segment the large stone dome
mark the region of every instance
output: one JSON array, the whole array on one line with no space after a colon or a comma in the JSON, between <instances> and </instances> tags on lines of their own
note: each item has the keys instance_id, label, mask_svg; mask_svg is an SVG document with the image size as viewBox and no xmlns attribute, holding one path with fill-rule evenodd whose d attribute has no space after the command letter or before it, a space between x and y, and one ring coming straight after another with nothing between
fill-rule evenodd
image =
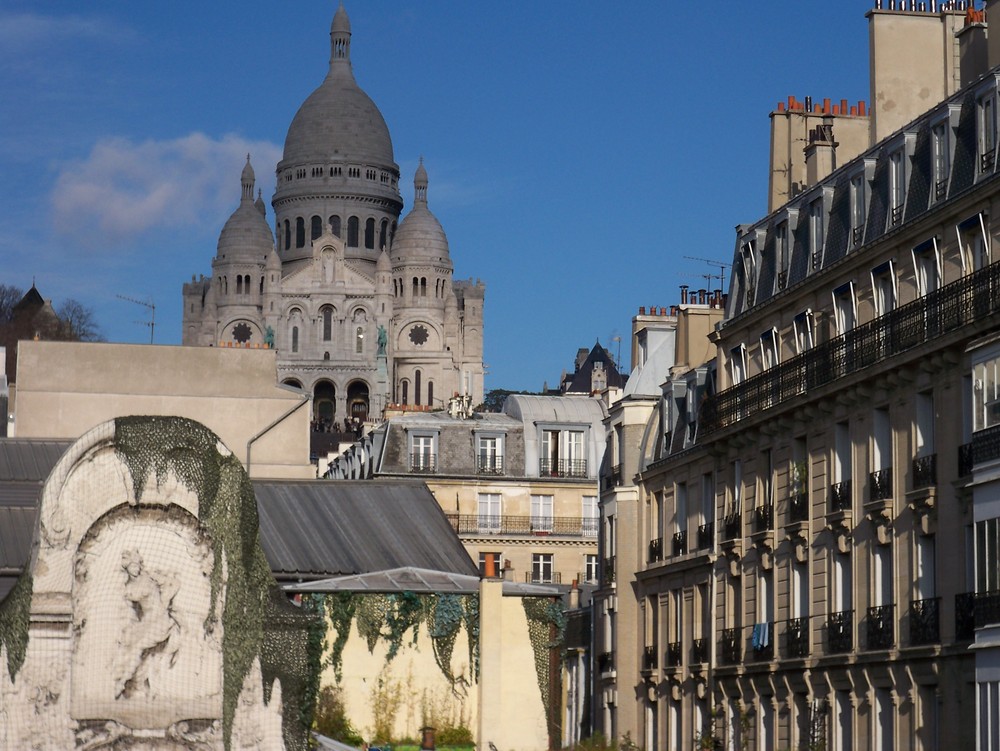
<instances>
[{"instance_id":1,"label":"large stone dome","mask_svg":"<svg viewBox=\"0 0 1000 751\"><path fill-rule=\"evenodd\" d=\"M285 165L312 162L347 161L386 166L394 164L393 149L388 128L382 115L373 101L356 83L350 61L350 24L342 5L335 14L331 28L331 56L329 73L321 85L305 100L292 120L285 139L283 158Z\"/></svg>"},{"instance_id":2,"label":"large stone dome","mask_svg":"<svg viewBox=\"0 0 1000 751\"><path fill-rule=\"evenodd\" d=\"M241 177L242 194L240 204L225 224L220 234L217 246L217 257L228 261L245 260L260 261L273 250L273 235L262 210L263 204L255 203L253 196L255 177L248 155Z\"/></svg>"}]
</instances>

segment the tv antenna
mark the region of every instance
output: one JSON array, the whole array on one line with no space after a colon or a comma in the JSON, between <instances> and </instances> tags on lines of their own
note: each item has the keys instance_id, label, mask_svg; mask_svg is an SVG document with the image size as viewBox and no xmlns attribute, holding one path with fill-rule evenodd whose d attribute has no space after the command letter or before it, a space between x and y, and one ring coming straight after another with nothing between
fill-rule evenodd
<instances>
[{"instance_id":1,"label":"tv antenna","mask_svg":"<svg viewBox=\"0 0 1000 751\"><path fill-rule=\"evenodd\" d=\"M150 331L150 344L154 343L155 321L155 305L151 297L145 301L120 294L115 295L122 300L145 307L149 310L149 321L134 321L135 324L148 327Z\"/></svg>"},{"instance_id":2,"label":"tv antenna","mask_svg":"<svg viewBox=\"0 0 1000 751\"><path fill-rule=\"evenodd\" d=\"M698 257L686 256L685 254L684 259L699 261L707 264L712 267L718 267L719 271L717 274L711 272L697 275L706 279L711 289L713 280L719 280L719 289L725 290L725 281L726 269L731 268L731 264L722 262L717 260Z\"/></svg>"}]
</instances>

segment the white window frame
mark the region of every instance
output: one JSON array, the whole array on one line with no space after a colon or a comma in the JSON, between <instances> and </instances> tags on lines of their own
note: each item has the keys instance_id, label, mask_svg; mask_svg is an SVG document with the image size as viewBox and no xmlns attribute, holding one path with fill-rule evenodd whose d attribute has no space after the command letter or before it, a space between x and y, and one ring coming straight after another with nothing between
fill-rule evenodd
<instances>
[{"instance_id":1,"label":"white window frame","mask_svg":"<svg viewBox=\"0 0 1000 751\"><path fill-rule=\"evenodd\" d=\"M940 253L936 236L912 248L911 252L918 295L922 297L940 288L942 276ZM934 272L929 275L928 271Z\"/></svg>"},{"instance_id":2,"label":"white window frame","mask_svg":"<svg viewBox=\"0 0 1000 751\"><path fill-rule=\"evenodd\" d=\"M850 281L832 290L833 307L838 334L842 335L853 329L857 324L857 308L854 282ZM846 320L848 312L850 316L850 321Z\"/></svg>"},{"instance_id":3,"label":"white window frame","mask_svg":"<svg viewBox=\"0 0 1000 751\"><path fill-rule=\"evenodd\" d=\"M597 554L589 553L584 555L584 581L590 583L594 583L598 581L599 573L599 558Z\"/></svg>"},{"instance_id":4,"label":"white window frame","mask_svg":"<svg viewBox=\"0 0 1000 751\"><path fill-rule=\"evenodd\" d=\"M796 350L796 354L802 354L815 346L815 323L813 313L811 309L806 309L794 317L793 322Z\"/></svg>"},{"instance_id":5,"label":"white window frame","mask_svg":"<svg viewBox=\"0 0 1000 751\"><path fill-rule=\"evenodd\" d=\"M889 214L888 219L890 228L902 224L906 200L907 184L907 169L905 145L901 144L889 153Z\"/></svg>"},{"instance_id":6,"label":"white window frame","mask_svg":"<svg viewBox=\"0 0 1000 751\"><path fill-rule=\"evenodd\" d=\"M996 160L997 134L998 123L997 110L997 94L995 81L991 81L989 88L978 94L976 99L977 115L977 175L982 175L993 171L992 166ZM992 154L992 163L987 171L983 169L984 162Z\"/></svg>"},{"instance_id":7,"label":"white window frame","mask_svg":"<svg viewBox=\"0 0 1000 751\"><path fill-rule=\"evenodd\" d=\"M989 234L986 224L985 212L981 211L956 225L956 235L960 252L960 258L964 275L968 274L990 265L990 247Z\"/></svg>"},{"instance_id":8,"label":"white window frame","mask_svg":"<svg viewBox=\"0 0 1000 751\"><path fill-rule=\"evenodd\" d=\"M482 493L477 494L477 527L480 534L499 534L502 529L503 500L500 493Z\"/></svg>"},{"instance_id":9,"label":"white window frame","mask_svg":"<svg viewBox=\"0 0 1000 751\"><path fill-rule=\"evenodd\" d=\"M855 248L863 244L867 217L867 177L864 171L860 171L851 177L850 184L851 219L850 228L849 247ZM857 236L860 229L860 237Z\"/></svg>"},{"instance_id":10,"label":"white window frame","mask_svg":"<svg viewBox=\"0 0 1000 751\"><path fill-rule=\"evenodd\" d=\"M485 570L486 556L497 556L497 577L503 577L503 571L504 557L502 552L494 551L479 551L479 568L482 576L486 576Z\"/></svg>"},{"instance_id":11,"label":"white window frame","mask_svg":"<svg viewBox=\"0 0 1000 751\"><path fill-rule=\"evenodd\" d=\"M882 316L897 308L898 294L897 280L894 261L890 259L871 270L871 283L876 315Z\"/></svg>"},{"instance_id":12,"label":"white window frame","mask_svg":"<svg viewBox=\"0 0 1000 751\"><path fill-rule=\"evenodd\" d=\"M534 553L532 556L532 582L537 583L553 583L554 579L553 556L551 553Z\"/></svg>"},{"instance_id":13,"label":"white window frame","mask_svg":"<svg viewBox=\"0 0 1000 751\"><path fill-rule=\"evenodd\" d=\"M791 264L791 246L789 242L789 223L787 219L778 223L775 228L775 250L778 272L775 279L775 292L787 286L789 272ZM779 278L784 273L784 285L779 285Z\"/></svg>"},{"instance_id":14,"label":"white window frame","mask_svg":"<svg viewBox=\"0 0 1000 751\"><path fill-rule=\"evenodd\" d=\"M976 432L1000 424L1000 355L995 354L991 357L982 359L978 358L972 365L972 431Z\"/></svg>"},{"instance_id":15,"label":"white window frame","mask_svg":"<svg viewBox=\"0 0 1000 751\"><path fill-rule=\"evenodd\" d=\"M479 473L490 474L503 474L505 470L503 465L505 436L501 433L476 433L477 457L477 469Z\"/></svg>"},{"instance_id":16,"label":"white window frame","mask_svg":"<svg viewBox=\"0 0 1000 751\"><path fill-rule=\"evenodd\" d=\"M582 534L586 537L596 537L598 533L600 514L599 499L597 495L584 495L582 498Z\"/></svg>"},{"instance_id":17,"label":"white window frame","mask_svg":"<svg viewBox=\"0 0 1000 751\"><path fill-rule=\"evenodd\" d=\"M776 328L772 327L764 332L760 336L760 344L762 368L765 370L772 368L780 364L780 342Z\"/></svg>"},{"instance_id":18,"label":"white window frame","mask_svg":"<svg viewBox=\"0 0 1000 751\"><path fill-rule=\"evenodd\" d=\"M409 471L428 472L436 471L438 436L437 432L422 431L409 433L408 437L409 459Z\"/></svg>"},{"instance_id":19,"label":"white window frame","mask_svg":"<svg viewBox=\"0 0 1000 751\"><path fill-rule=\"evenodd\" d=\"M744 282L746 290L745 301L745 309L748 309L755 304L757 281L757 272L756 243L754 239L750 239L741 244L741 257L744 273Z\"/></svg>"},{"instance_id":20,"label":"white window frame","mask_svg":"<svg viewBox=\"0 0 1000 751\"><path fill-rule=\"evenodd\" d=\"M945 117L931 124L931 173L930 202L934 203L944 199L947 194L947 188L950 181L951 163L951 144L952 140L950 132L951 126L949 120ZM938 197L940 184L944 187L944 196Z\"/></svg>"},{"instance_id":21,"label":"white window frame","mask_svg":"<svg viewBox=\"0 0 1000 751\"><path fill-rule=\"evenodd\" d=\"M809 250L813 269L819 268L822 258L825 235L825 198L821 195L808 203L808 230Z\"/></svg>"},{"instance_id":22,"label":"white window frame","mask_svg":"<svg viewBox=\"0 0 1000 751\"><path fill-rule=\"evenodd\" d=\"M730 375L731 385L735 386L747 379L747 354L745 344L741 343L731 349L729 362L730 368Z\"/></svg>"},{"instance_id":23,"label":"white window frame","mask_svg":"<svg viewBox=\"0 0 1000 751\"><path fill-rule=\"evenodd\" d=\"M550 494L531 494L530 499L531 508L530 527L532 532L537 533L551 533L554 529L554 496Z\"/></svg>"}]
</instances>

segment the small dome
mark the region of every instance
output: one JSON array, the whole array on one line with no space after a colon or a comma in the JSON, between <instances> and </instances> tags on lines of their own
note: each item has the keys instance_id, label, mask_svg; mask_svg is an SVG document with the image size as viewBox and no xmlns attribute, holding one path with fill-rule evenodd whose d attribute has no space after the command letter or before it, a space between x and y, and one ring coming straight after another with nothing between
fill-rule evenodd
<instances>
[{"instance_id":1,"label":"small dome","mask_svg":"<svg viewBox=\"0 0 1000 751\"><path fill-rule=\"evenodd\" d=\"M335 14L331 28L331 56L329 72L325 80L302 104L289 126L284 145L283 161L294 163L317 161L342 160L387 166L394 165L393 150L389 131L382 115L374 103L355 81L350 60L350 23L342 4Z\"/></svg>"},{"instance_id":2,"label":"small dome","mask_svg":"<svg viewBox=\"0 0 1000 751\"><path fill-rule=\"evenodd\" d=\"M427 174L421 159L414 180L415 192L414 206L399 226L393 239L392 252L392 259L395 264L416 261L451 266L450 254L446 235L439 221L430 211L427 204Z\"/></svg>"},{"instance_id":3,"label":"small dome","mask_svg":"<svg viewBox=\"0 0 1000 751\"><path fill-rule=\"evenodd\" d=\"M376 263L376 271L385 272L391 272L391 263L388 254L384 249L380 253Z\"/></svg>"},{"instance_id":4,"label":"small dome","mask_svg":"<svg viewBox=\"0 0 1000 751\"><path fill-rule=\"evenodd\" d=\"M273 248L273 237L264 215L253 199L254 175L248 156L246 164L241 175L242 194L240 204L227 221L220 234L217 247L217 258L225 256L227 261L238 260L256 261L271 252Z\"/></svg>"}]
</instances>

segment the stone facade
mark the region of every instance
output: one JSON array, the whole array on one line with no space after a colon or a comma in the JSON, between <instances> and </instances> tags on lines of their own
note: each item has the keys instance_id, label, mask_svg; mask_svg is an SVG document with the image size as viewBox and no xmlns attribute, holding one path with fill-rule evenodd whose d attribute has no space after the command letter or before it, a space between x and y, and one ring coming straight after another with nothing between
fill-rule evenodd
<instances>
[{"instance_id":1,"label":"stone facade","mask_svg":"<svg viewBox=\"0 0 1000 751\"><path fill-rule=\"evenodd\" d=\"M355 82L350 59L351 29L342 6L331 25L331 62L325 81L305 100L289 126L272 204L276 219L272 231L261 196L254 198L255 178L249 159L241 177L241 202L222 230L210 277L193 278L183 289L183 341L184 345L234 347L272 347L278 351L279 380L312 393L315 426L328 432L342 424L381 418L387 404L442 405L453 393L468 394L478 404L483 398L483 309L485 286L477 280L455 280L446 234L428 207L428 175L421 162L414 179L414 207L400 223L403 202L398 189L399 174L387 125L377 107Z\"/></svg>"}]
</instances>

